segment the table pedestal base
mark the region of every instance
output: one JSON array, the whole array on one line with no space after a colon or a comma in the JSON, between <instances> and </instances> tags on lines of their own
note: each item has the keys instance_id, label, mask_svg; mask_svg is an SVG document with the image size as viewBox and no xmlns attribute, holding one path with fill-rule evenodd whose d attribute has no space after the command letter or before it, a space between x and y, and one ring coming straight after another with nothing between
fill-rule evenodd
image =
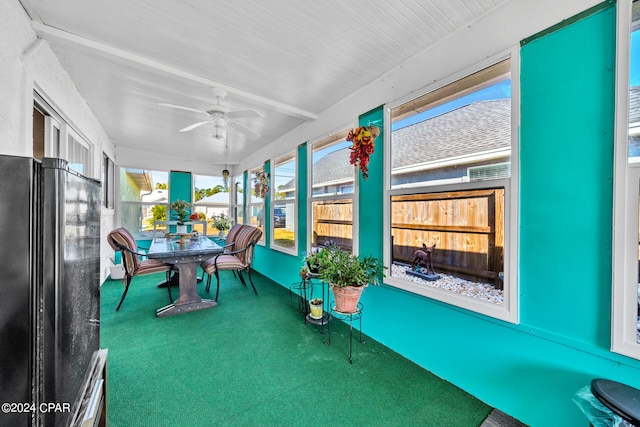
<instances>
[{"instance_id":1,"label":"table pedestal base","mask_svg":"<svg viewBox=\"0 0 640 427\"><path fill-rule=\"evenodd\" d=\"M211 308L217 306L217 303L213 300L205 299L200 300L202 301L195 301L181 304L177 302L166 306L157 310L157 317L165 317L178 314Z\"/></svg>"}]
</instances>

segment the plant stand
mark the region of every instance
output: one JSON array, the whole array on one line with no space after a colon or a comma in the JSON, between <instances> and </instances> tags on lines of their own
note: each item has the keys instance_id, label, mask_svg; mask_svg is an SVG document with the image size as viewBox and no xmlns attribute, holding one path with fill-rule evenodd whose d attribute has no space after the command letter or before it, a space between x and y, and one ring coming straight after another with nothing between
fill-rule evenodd
<instances>
[{"instance_id":1,"label":"plant stand","mask_svg":"<svg viewBox=\"0 0 640 427\"><path fill-rule=\"evenodd\" d=\"M308 323L321 326L320 331L324 335L324 326L329 324L330 316L326 309L329 296L329 286L324 282L320 280L320 285L322 286L321 297L323 300L323 314L321 318L315 319L310 315L309 300L313 299L313 291L314 285L313 280L319 278L320 275L309 273L306 278L296 283L290 284L290 306L293 306L293 295L296 294L298 298L298 303L297 308L299 313L304 316L304 321L305 325ZM325 296L325 287L326 289L326 299Z\"/></svg>"},{"instance_id":2,"label":"plant stand","mask_svg":"<svg viewBox=\"0 0 640 427\"><path fill-rule=\"evenodd\" d=\"M340 320L349 320L350 337L349 350L349 363L352 364L352 359L353 325L353 321L355 320L359 321L359 340L361 344L365 342L362 337L362 326L361 322L362 318L363 304L359 302L356 311L348 313L339 312L335 308L335 306L330 309L329 315L330 319L332 318L336 318ZM328 346L331 342L331 328L329 323L328 325Z\"/></svg>"}]
</instances>

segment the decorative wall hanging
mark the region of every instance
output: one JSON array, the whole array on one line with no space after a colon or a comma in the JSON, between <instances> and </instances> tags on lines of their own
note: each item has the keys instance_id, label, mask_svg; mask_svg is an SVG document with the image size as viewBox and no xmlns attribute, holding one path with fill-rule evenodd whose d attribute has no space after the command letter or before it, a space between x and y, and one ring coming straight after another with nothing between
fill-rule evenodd
<instances>
[{"instance_id":1,"label":"decorative wall hanging","mask_svg":"<svg viewBox=\"0 0 640 427\"><path fill-rule=\"evenodd\" d=\"M353 144L350 148L351 152L350 157L350 163L355 166L358 166L361 170L363 179L367 181L368 175L368 165L370 156L374 153L374 141L380 133L380 129L376 126L363 126L350 130L346 140L352 142Z\"/></svg>"},{"instance_id":2,"label":"decorative wall hanging","mask_svg":"<svg viewBox=\"0 0 640 427\"><path fill-rule=\"evenodd\" d=\"M255 173L254 184L254 192L257 197L264 199L269 191L269 176L264 169Z\"/></svg>"}]
</instances>

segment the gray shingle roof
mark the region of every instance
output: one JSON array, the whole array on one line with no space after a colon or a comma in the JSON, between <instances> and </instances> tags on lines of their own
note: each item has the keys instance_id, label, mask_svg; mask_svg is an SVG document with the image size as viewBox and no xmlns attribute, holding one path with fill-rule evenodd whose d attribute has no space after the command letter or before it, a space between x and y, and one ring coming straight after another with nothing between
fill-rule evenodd
<instances>
[{"instance_id":1,"label":"gray shingle roof","mask_svg":"<svg viewBox=\"0 0 640 427\"><path fill-rule=\"evenodd\" d=\"M396 168L442 160L502 148L508 148L511 143L511 134L510 117L511 113L510 98L500 100L478 101L412 125L393 131L394 154L392 158L392 168ZM349 147L332 152L319 160L314 164L313 185L340 180L346 180L352 177L354 167L349 162L350 150ZM291 181L282 188L294 187Z\"/></svg>"},{"instance_id":2,"label":"gray shingle roof","mask_svg":"<svg viewBox=\"0 0 640 427\"><path fill-rule=\"evenodd\" d=\"M496 149L509 147L511 143L510 108L510 99L487 101L478 101L424 121L393 131L393 146L392 167L394 168L436 161Z\"/></svg>"}]
</instances>

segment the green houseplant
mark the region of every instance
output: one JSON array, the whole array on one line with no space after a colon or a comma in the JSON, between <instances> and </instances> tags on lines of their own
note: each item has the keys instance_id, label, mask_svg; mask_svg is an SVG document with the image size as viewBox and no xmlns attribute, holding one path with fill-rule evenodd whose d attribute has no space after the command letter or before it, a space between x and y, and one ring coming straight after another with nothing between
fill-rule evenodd
<instances>
[{"instance_id":1,"label":"green houseplant","mask_svg":"<svg viewBox=\"0 0 640 427\"><path fill-rule=\"evenodd\" d=\"M308 271L314 274L318 274L322 264L322 262L328 258L332 250L337 250L332 246L324 246L318 249L313 250L305 255L303 259L303 266L306 266Z\"/></svg>"},{"instance_id":2,"label":"green houseplant","mask_svg":"<svg viewBox=\"0 0 640 427\"><path fill-rule=\"evenodd\" d=\"M232 224L231 223L231 219L223 213L219 215L212 215L212 223L213 227L219 231L219 237L223 238L225 233L224 232L230 229Z\"/></svg>"},{"instance_id":3,"label":"green houseplant","mask_svg":"<svg viewBox=\"0 0 640 427\"><path fill-rule=\"evenodd\" d=\"M356 311L361 294L365 286L371 285L374 286L380 285L381 279L385 277L384 272L385 268L382 262L372 256L359 257L350 253L336 249L330 251L328 256L321 261L320 270L320 278L324 281L329 283L333 292L337 311L347 313Z\"/></svg>"},{"instance_id":4,"label":"green houseplant","mask_svg":"<svg viewBox=\"0 0 640 427\"><path fill-rule=\"evenodd\" d=\"M171 218L177 221L178 228L176 233L182 234L186 233L186 227L185 223L189 220L190 208L190 204L183 200L176 200L170 204L170 208L172 212Z\"/></svg>"}]
</instances>

